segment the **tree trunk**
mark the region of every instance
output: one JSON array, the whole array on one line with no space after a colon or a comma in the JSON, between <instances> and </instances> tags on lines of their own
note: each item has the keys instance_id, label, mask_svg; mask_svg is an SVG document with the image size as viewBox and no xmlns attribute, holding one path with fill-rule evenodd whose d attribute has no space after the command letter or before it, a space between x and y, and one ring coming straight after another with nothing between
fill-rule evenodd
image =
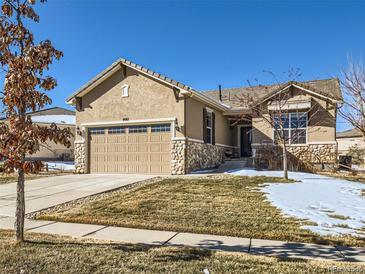
<instances>
[{"instance_id":1,"label":"tree trunk","mask_svg":"<svg viewBox=\"0 0 365 274\"><path fill-rule=\"evenodd\" d=\"M285 143L282 148L283 152L283 165L284 179L288 180L288 164L287 151Z\"/></svg>"},{"instance_id":2,"label":"tree trunk","mask_svg":"<svg viewBox=\"0 0 365 274\"><path fill-rule=\"evenodd\" d=\"M21 244L24 240L24 229L25 209L25 205L24 184L24 171L21 169L19 169L18 172L17 190L16 209L16 218L15 225L16 237L16 241Z\"/></svg>"}]
</instances>

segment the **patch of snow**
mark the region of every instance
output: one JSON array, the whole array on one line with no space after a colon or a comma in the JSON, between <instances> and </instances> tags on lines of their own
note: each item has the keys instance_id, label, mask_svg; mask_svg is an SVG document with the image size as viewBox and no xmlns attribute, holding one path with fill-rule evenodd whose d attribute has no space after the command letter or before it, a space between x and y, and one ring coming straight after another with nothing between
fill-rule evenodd
<instances>
[{"instance_id":1,"label":"patch of snow","mask_svg":"<svg viewBox=\"0 0 365 274\"><path fill-rule=\"evenodd\" d=\"M281 209L284 215L307 220L315 223L318 225L306 225L301 227L322 235L334 235L349 234L360 237L365 237L365 231L358 230L365 227L365 198L361 194L365 188L365 184L314 174L299 172L289 172L289 177L299 182L286 184L280 183L273 183L268 185L264 185L261 189L266 195L267 199L275 206ZM233 175L252 176L261 176L282 177L282 171L260 171L243 169L227 172ZM336 218L330 215L340 215L349 219L344 220Z\"/></svg>"},{"instance_id":2,"label":"patch of snow","mask_svg":"<svg viewBox=\"0 0 365 274\"><path fill-rule=\"evenodd\" d=\"M353 163L352 168L353 169L359 171L365 171L365 166L355 165Z\"/></svg>"},{"instance_id":3,"label":"patch of snow","mask_svg":"<svg viewBox=\"0 0 365 274\"><path fill-rule=\"evenodd\" d=\"M45 166L46 164L48 165L48 169L52 171L52 170L57 171L55 170L68 171L73 171L75 168L74 162L57 162L45 161L47 162L43 162Z\"/></svg>"},{"instance_id":4,"label":"patch of snow","mask_svg":"<svg viewBox=\"0 0 365 274\"><path fill-rule=\"evenodd\" d=\"M44 123L48 123L67 124L75 124L76 120L74 115L40 115L36 116L32 116L31 118L33 122Z\"/></svg>"}]
</instances>

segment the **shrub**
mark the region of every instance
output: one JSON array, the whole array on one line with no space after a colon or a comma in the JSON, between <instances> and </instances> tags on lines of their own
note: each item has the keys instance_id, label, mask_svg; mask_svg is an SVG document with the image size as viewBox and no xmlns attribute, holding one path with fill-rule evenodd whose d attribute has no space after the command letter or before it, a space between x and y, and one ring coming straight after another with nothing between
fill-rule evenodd
<instances>
[{"instance_id":1,"label":"shrub","mask_svg":"<svg viewBox=\"0 0 365 274\"><path fill-rule=\"evenodd\" d=\"M356 144L357 145L352 146L349 148L349 152L346 154L352 157L352 163L358 165L363 165L365 161L365 149L360 147Z\"/></svg>"}]
</instances>

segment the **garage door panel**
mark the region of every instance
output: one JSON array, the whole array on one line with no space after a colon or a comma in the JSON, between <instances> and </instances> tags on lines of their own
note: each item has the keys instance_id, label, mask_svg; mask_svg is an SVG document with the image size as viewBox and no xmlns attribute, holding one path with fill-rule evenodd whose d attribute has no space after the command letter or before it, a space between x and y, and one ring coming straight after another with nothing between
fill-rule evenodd
<instances>
[{"instance_id":1,"label":"garage door panel","mask_svg":"<svg viewBox=\"0 0 365 274\"><path fill-rule=\"evenodd\" d=\"M150 128L147 132L136 132L128 133L128 130L121 133L114 133L107 129L102 132L98 131L97 134L93 134L89 135L89 160L90 172L105 173L123 173L166 174L170 174L170 168L171 132L151 132Z\"/></svg>"},{"instance_id":2,"label":"garage door panel","mask_svg":"<svg viewBox=\"0 0 365 274\"><path fill-rule=\"evenodd\" d=\"M161 152L170 152L171 151L171 147L170 144L162 144L161 147Z\"/></svg>"},{"instance_id":3,"label":"garage door panel","mask_svg":"<svg viewBox=\"0 0 365 274\"><path fill-rule=\"evenodd\" d=\"M139 144L138 147L138 152L148 152L148 143L142 143L144 144Z\"/></svg>"}]
</instances>

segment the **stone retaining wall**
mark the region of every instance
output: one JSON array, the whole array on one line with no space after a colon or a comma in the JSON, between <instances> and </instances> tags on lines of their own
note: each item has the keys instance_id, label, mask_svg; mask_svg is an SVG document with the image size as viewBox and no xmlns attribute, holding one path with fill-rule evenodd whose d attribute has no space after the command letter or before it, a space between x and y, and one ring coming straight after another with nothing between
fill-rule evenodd
<instances>
[{"instance_id":1,"label":"stone retaining wall","mask_svg":"<svg viewBox=\"0 0 365 274\"><path fill-rule=\"evenodd\" d=\"M287 146L288 154L288 165L290 170L303 170L301 171L312 170L316 168L316 167L331 166L335 165L337 161L337 144L307 144L309 145L291 146ZM281 169L282 165L282 150L280 146L268 145L256 145L252 147L255 151L255 167L258 168Z\"/></svg>"},{"instance_id":2,"label":"stone retaining wall","mask_svg":"<svg viewBox=\"0 0 365 274\"><path fill-rule=\"evenodd\" d=\"M75 148L74 152L75 160L75 169L76 173L86 173L86 152L85 143L83 142L75 142Z\"/></svg>"},{"instance_id":3,"label":"stone retaining wall","mask_svg":"<svg viewBox=\"0 0 365 274\"><path fill-rule=\"evenodd\" d=\"M187 141L187 172L190 172L194 170L208 168L213 168L218 166L224 162L224 156L225 148L220 146L202 143L191 141Z\"/></svg>"}]
</instances>

